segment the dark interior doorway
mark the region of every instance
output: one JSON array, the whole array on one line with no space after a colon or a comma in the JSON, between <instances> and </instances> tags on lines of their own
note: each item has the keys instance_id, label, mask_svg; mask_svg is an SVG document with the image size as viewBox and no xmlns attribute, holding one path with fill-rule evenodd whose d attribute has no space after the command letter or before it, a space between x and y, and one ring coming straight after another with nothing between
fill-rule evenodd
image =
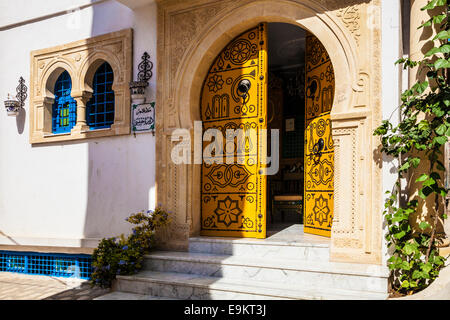
<instances>
[{"instance_id":1,"label":"dark interior doorway","mask_svg":"<svg viewBox=\"0 0 450 320\"><path fill-rule=\"evenodd\" d=\"M269 83L268 88L268 129L279 129L280 143L279 158L280 168L277 174L267 177L267 232L271 233L282 230L295 224L303 224L303 199L304 187L303 183L304 177L304 152L305 102L305 38L306 32L298 26L284 23L268 23L268 32Z\"/></svg>"}]
</instances>

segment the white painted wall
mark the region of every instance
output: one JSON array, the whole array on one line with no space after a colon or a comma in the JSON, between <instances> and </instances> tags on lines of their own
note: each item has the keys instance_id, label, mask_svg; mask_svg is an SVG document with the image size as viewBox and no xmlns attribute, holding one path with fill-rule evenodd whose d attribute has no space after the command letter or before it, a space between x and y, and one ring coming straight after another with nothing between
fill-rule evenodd
<instances>
[{"instance_id":1,"label":"white painted wall","mask_svg":"<svg viewBox=\"0 0 450 320\"><path fill-rule=\"evenodd\" d=\"M382 95L383 119L389 119L393 124L398 123L399 119L398 105L400 105L400 97L402 89L402 81L403 75L400 66L393 64L403 56L402 43L402 28L400 0L382 0ZM398 161L394 159L384 156L383 161L383 193L392 190L396 182L397 176L395 168L397 167ZM386 242L383 237L384 245L384 260L388 258L387 248ZM384 225L384 232L388 231ZM384 199L382 206L384 209ZM409 39L404 40L409 41Z\"/></svg>"},{"instance_id":2,"label":"white painted wall","mask_svg":"<svg viewBox=\"0 0 450 320\"><path fill-rule=\"evenodd\" d=\"M152 62L156 61L156 4L152 3L134 11L124 5L111 0L75 12L38 21L38 15L44 15L86 4L87 0L14 1L14 7L9 0L0 0L0 12L7 8L0 16L0 28L31 18L36 21L0 31L0 98L1 102L0 113L0 244L71 246L92 246L96 243L88 240L109 236L114 236L129 230L129 225L124 219L132 213L154 206L155 167L154 163L155 139L151 133L89 140L32 147L29 142L29 100L25 106L26 115L7 117L3 104L8 92L14 94L20 75L26 80L26 85L30 87L30 51L45 48L128 28L134 28L134 66L136 78L138 64L144 51L149 52ZM151 80L148 101L155 101L156 75L156 66L155 62L154 76Z\"/></svg>"},{"instance_id":3,"label":"white painted wall","mask_svg":"<svg viewBox=\"0 0 450 320\"><path fill-rule=\"evenodd\" d=\"M7 117L2 105L0 109L0 244L75 246L95 245L90 239L116 235L130 229L124 219L137 210L155 207L155 138L150 134L145 134L87 140L80 142L62 143L32 147L29 143L29 105L27 100L25 108L26 114L17 118ZM6 27L0 34L0 99L4 100L8 92L14 93L19 77L23 75L29 87L30 67L30 51L54 46L131 27L134 29L134 66L135 74L143 52L148 51L154 63L156 59L156 4L152 3L133 10L122 4L111 0L74 12L10 28L6 26L25 21L87 4L89 0L16 0L13 7L10 0L0 0L0 29ZM383 118L395 120L399 115L394 111L398 104L401 79L398 67L393 64L401 55L400 0L382 0L382 30ZM383 169L383 190L391 189L397 176L391 171L396 162L385 158ZM155 101L156 75L156 62L147 97L149 101Z\"/></svg>"}]
</instances>

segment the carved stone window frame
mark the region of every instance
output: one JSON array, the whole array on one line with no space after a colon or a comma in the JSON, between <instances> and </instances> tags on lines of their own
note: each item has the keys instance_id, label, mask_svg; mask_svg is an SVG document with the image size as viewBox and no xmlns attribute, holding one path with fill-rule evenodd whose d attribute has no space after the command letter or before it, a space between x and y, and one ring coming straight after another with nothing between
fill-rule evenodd
<instances>
[{"instance_id":1,"label":"carved stone window frame","mask_svg":"<svg viewBox=\"0 0 450 320\"><path fill-rule=\"evenodd\" d=\"M132 29L125 29L120 31L31 52L30 125L30 143L35 144L76 140L130 134L130 111L131 101L129 87L129 83L132 79L132 43L133 33ZM93 93L92 87L94 75L98 67L105 61L111 65L114 73L114 82L112 88L115 94L115 115L114 122L110 128L91 130L86 122L86 105ZM77 120L76 124L69 133L57 134L52 133L52 106L54 102L54 96L53 92L56 80L65 71L69 72L72 82L72 89L71 96L77 101Z\"/></svg>"}]
</instances>

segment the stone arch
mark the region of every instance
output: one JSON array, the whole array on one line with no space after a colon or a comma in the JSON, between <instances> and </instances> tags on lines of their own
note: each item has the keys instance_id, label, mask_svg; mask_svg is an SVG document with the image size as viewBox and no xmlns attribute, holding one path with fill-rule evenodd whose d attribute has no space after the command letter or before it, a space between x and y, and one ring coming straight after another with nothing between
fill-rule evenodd
<instances>
[{"instance_id":1,"label":"stone arch","mask_svg":"<svg viewBox=\"0 0 450 320\"><path fill-rule=\"evenodd\" d=\"M129 84L123 84L125 66L122 67L120 58L121 57L109 50L97 49L83 60L79 67L78 80L80 90L77 94L81 97L80 103L83 107L84 118L86 115L86 105L93 93L93 82L94 76L99 66L105 62L106 62L111 66L114 75L112 89L114 92L115 105L114 122L111 126L111 130L116 130L116 127L120 127L126 124L123 120L127 118L127 115L124 110L125 104L124 98L128 95L127 89Z\"/></svg>"},{"instance_id":2,"label":"stone arch","mask_svg":"<svg viewBox=\"0 0 450 320\"><path fill-rule=\"evenodd\" d=\"M92 87L93 81L94 76L98 68L102 63L107 62L111 67L114 73L114 77L113 90L117 89L119 76L121 73L120 61L118 61L117 57L109 52L105 50L106 51L98 51L90 55L83 61L79 70L79 86L80 90L85 92L92 93L93 91Z\"/></svg>"},{"instance_id":3,"label":"stone arch","mask_svg":"<svg viewBox=\"0 0 450 320\"><path fill-rule=\"evenodd\" d=\"M64 59L59 58L51 63L49 63L43 73L39 83L40 92L42 93L42 98L47 99L54 99L54 95L53 93L56 81L63 72L66 71L68 72L71 78L72 84L72 92L79 90L77 84L77 79L76 75L74 71L75 69L73 65L68 61Z\"/></svg>"},{"instance_id":4,"label":"stone arch","mask_svg":"<svg viewBox=\"0 0 450 320\"><path fill-rule=\"evenodd\" d=\"M43 120L41 125L42 131L48 134L52 133L52 129L53 105L55 101L54 91L56 82L61 74L66 71L68 72L72 82L71 96L73 97L73 93L78 90L77 85L75 69L71 62L61 57L58 57L47 64L43 71L41 76L38 82L37 91L39 95L34 99L36 104L41 106Z\"/></svg>"},{"instance_id":5,"label":"stone arch","mask_svg":"<svg viewBox=\"0 0 450 320\"><path fill-rule=\"evenodd\" d=\"M238 35L262 22L282 22L297 25L315 35L322 43L329 54L334 67L336 80L335 99L331 116L333 139L335 143L335 195L333 228L330 249L331 260L350 262L380 263L382 254L382 209L381 170L375 159L379 142L371 133L381 119L380 98L380 82L381 72L377 65L381 59L380 12L381 5L379 0L349 0L345 1L329 0L259 0L255 1L237 0L200 0L195 4L175 1L159 3L158 83L157 102L156 117L160 119L157 123L157 157L157 201L176 214L170 235L160 243L167 248L187 248L189 237L199 234L200 191L199 184L201 173L199 166L173 164L169 155L175 143L171 139L171 132L176 128L190 129L194 138L194 121L200 119L199 111L201 90L206 75L214 59L228 43ZM363 18L371 19L372 25L360 23Z\"/></svg>"},{"instance_id":6,"label":"stone arch","mask_svg":"<svg viewBox=\"0 0 450 320\"><path fill-rule=\"evenodd\" d=\"M353 92L352 88L358 79L356 57L356 44L354 40L344 28L328 16L320 6L290 1L277 2L277 6L267 5L267 1L257 1L237 6L205 27L206 32L193 41L193 45L187 49L181 61L175 77L174 104L178 108L179 124L182 128L192 129L194 121L200 120L200 98L204 80L213 62L223 49L240 34L262 22L282 22L298 26L314 34L322 43L330 56L334 69L336 83L332 113L332 117L347 112L351 109L351 104ZM200 178L199 172L195 172L188 183L192 185L199 184ZM193 229L198 229L197 225L198 217L192 217ZM189 112L185 111L186 106L185 101L189 101Z\"/></svg>"},{"instance_id":7,"label":"stone arch","mask_svg":"<svg viewBox=\"0 0 450 320\"><path fill-rule=\"evenodd\" d=\"M335 70L336 81L335 102L333 109L333 115L349 111L352 98L352 88L356 86L358 79L356 57L356 43L349 33L339 24L328 16L320 6L311 4L306 4L289 1L279 1L276 6L267 5L267 1L257 1L236 7L220 18L213 21L210 26L204 27L207 31L200 36L186 52L181 61L175 80L175 92L180 93L174 97L174 105L178 107L179 123L182 128L192 128L193 121L201 119L198 110L199 100L203 81L212 63L216 57L227 44L238 35L261 22L281 22L293 24L309 31L319 38L329 54ZM189 113L185 111L186 101L189 101Z\"/></svg>"}]
</instances>

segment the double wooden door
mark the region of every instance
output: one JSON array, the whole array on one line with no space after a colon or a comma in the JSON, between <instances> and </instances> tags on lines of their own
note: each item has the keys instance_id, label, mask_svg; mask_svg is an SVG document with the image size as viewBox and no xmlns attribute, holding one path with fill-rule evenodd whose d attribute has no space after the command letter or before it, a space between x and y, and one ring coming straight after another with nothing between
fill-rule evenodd
<instances>
[{"instance_id":1,"label":"double wooden door","mask_svg":"<svg viewBox=\"0 0 450 320\"><path fill-rule=\"evenodd\" d=\"M267 179L264 173L265 163L262 158L267 150L267 141L263 132L267 127L267 86L268 80L267 23L262 23L240 35L228 44L215 60L209 71L204 83L201 98L201 113L204 134L211 139L203 142L203 156L201 190L201 235L239 237L266 238ZM306 40L306 106L298 106L305 109L305 153L304 166L305 170L304 211L305 232L326 236L330 236L333 212L333 180L334 156L331 129L330 113L334 95L334 75L330 59L320 41L309 33Z\"/></svg>"}]
</instances>

